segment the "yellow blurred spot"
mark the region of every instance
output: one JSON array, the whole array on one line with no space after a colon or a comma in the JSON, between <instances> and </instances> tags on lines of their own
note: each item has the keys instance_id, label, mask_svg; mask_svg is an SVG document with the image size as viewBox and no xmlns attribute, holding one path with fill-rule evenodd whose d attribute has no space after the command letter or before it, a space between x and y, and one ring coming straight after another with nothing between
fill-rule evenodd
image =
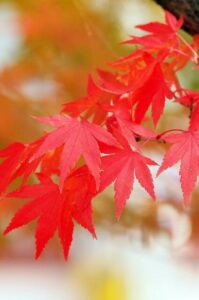
<instances>
[{"instance_id":1,"label":"yellow blurred spot","mask_svg":"<svg viewBox=\"0 0 199 300\"><path fill-rule=\"evenodd\" d=\"M83 299L94 300L128 300L128 294L126 278L125 273L121 269L119 270L115 267L110 262L105 265L102 261L101 265L99 260L98 262L91 263L88 265L84 265L78 266L74 275L74 279L76 283L75 286L79 285L79 289L86 297Z\"/></svg>"},{"instance_id":2,"label":"yellow blurred spot","mask_svg":"<svg viewBox=\"0 0 199 300\"><path fill-rule=\"evenodd\" d=\"M126 296L126 291L125 286L124 279L113 272L105 270L107 271L103 272L96 277L93 286L91 287L90 294L91 299L96 300L123 300L127 299Z\"/></svg>"}]
</instances>

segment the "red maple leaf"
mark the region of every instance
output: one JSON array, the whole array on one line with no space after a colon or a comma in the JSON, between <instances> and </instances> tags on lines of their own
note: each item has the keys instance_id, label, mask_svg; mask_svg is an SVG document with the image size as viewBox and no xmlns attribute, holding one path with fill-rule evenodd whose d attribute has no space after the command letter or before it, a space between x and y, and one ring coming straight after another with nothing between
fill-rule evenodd
<instances>
[{"instance_id":1,"label":"red maple leaf","mask_svg":"<svg viewBox=\"0 0 199 300\"><path fill-rule=\"evenodd\" d=\"M23 186L26 182L30 175L35 172L35 171L41 162L41 172L47 175L57 174L58 172L57 167L61 149L52 150L52 151L35 160L30 162L30 159L35 152L38 147L44 141L44 136L38 140L30 144L24 145L19 143L15 143L0 151L0 155L4 160L0 166L0 175L2 175L2 179L0 185L0 193L7 189L7 188L16 178L20 177L22 178L20 186Z\"/></svg>"},{"instance_id":2,"label":"red maple leaf","mask_svg":"<svg viewBox=\"0 0 199 300\"><path fill-rule=\"evenodd\" d=\"M118 135L118 134L123 136L128 144L134 147L134 149L139 149L139 146L135 138L149 140L153 140L157 137L155 133L139 124L136 124L132 119L132 113L128 106L126 102L123 101L124 99L121 101L116 102L113 107L108 110L113 112L113 114L109 117L108 116L106 124L109 129L109 130L117 139L118 140L120 139Z\"/></svg>"},{"instance_id":3,"label":"red maple leaf","mask_svg":"<svg viewBox=\"0 0 199 300\"><path fill-rule=\"evenodd\" d=\"M173 144L167 152L164 158L163 162L158 171L157 175L158 175L165 170L180 161L181 162L180 169L180 175L181 185L184 197L184 202L186 206L189 202L190 195L195 185L197 177L199 173L199 131L188 130L182 133L176 134L171 134L165 138L166 142L172 143Z\"/></svg>"},{"instance_id":4,"label":"red maple leaf","mask_svg":"<svg viewBox=\"0 0 199 300\"><path fill-rule=\"evenodd\" d=\"M151 197L155 199L153 180L149 169L147 165L156 165L156 163L150 159L141 155L140 153L131 150L131 148L126 146L124 149L118 150L114 153L110 155L106 156L102 158L102 167L101 182L100 191L104 190L105 188L113 182L115 182L114 189L115 187L115 192L116 214L117 218L119 219L125 204L129 197L133 188L134 179L135 175L141 185L148 192Z\"/></svg>"},{"instance_id":5,"label":"red maple leaf","mask_svg":"<svg viewBox=\"0 0 199 300\"><path fill-rule=\"evenodd\" d=\"M35 235L36 243L36 258L38 258L46 245L50 238L52 238L57 229L62 244L65 258L67 259L69 250L71 244L74 227L73 220L77 221L78 223L91 232L91 233L95 238L96 236L92 221L92 215L91 200L95 193L95 184L93 178L89 173L87 168L83 167L73 172L67 179L65 183L64 190L60 192L59 186L53 182L50 178L38 173L38 177L41 183L29 186L25 186L18 190L9 194L9 197L26 198L31 198L32 200L26 204L15 214L10 223L4 232L5 235L12 230L27 224L37 218L37 226Z\"/></svg>"},{"instance_id":6,"label":"red maple leaf","mask_svg":"<svg viewBox=\"0 0 199 300\"><path fill-rule=\"evenodd\" d=\"M129 40L124 43L133 44L139 44L145 47L145 49L155 49L162 48L171 47L171 45L176 46L178 45L178 37L176 33L180 29L183 24L183 19L181 18L178 20L171 14L167 11L166 10L165 15L166 24L163 24L159 22L151 22L143 25L139 25L135 27L150 33L149 35L142 36L140 37L132 36L132 39Z\"/></svg>"},{"instance_id":7,"label":"red maple leaf","mask_svg":"<svg viewBox=\"0 0 199 300\"><path fill-rule=\"evenodd\" d=\"M155 125L156 125L161 115L162 115L165 104L166 98L171 99L173 95L166 82L159 62L151 58L152 60L151 65L147 66L146 71L147 76L143 75L146 78L140 78L143 79L142 84L140 79L140 85L133 94L132 99L132 103L137 103L135 111L135 122L140 123L143 119L150 105L152 106L152 118Z\"/></svg>"},{"instance_id":8,"label":"red maple leaf","mask_svg":"<svg viewBox=\"0 0 199 300\"><path fill-rule=\"evenodd\" d=\"M126 103L126 107L131 103L131 109L135 106L134 116L134 120L136 123L140 123L144 120L145 115L151 105L152 111L152 118L155 125L156 125L161 115L163 114L166 98L171 99L173 98L173 93L170 88L172 84L165 77L165 72L168 78L171 75L173 80L173 70L166 73L163 68L165 65L165 60L169 54L167 51L161 53L156 57L154 57L146 51L142 51L137 62L134 57L129 57L126 61L125 58L120 60L119 68L126 65L127 61L129 69L128 71L128 75L126 75L128 85L123 88L119 88L115 85L112 84L111 86L107 84L108 80L107 76L103 75L103 86L108 85L110 89L106 89L120 95L121 100ZM114 102L114 108L117 104L117 101ZM131 63L131 58L133 60Z\"/></svg>"},{"instance_id":9,"label":"red maple leaf","mask_svg":"<svg viewBox=\"0 0 199 300\"><path fill-rule=\"evenodd\" d=\"M49 151L58 148L64 144L60 160L60 185L62 189L64 184L65 179L69 173L75 165L79 159L82 154L90 170L95 179L97 188L99 187L100 177L100 168L101 164L100 151L98 144L100 142L109 145L113 146L117 146L117 142L113 136L108 132L99 126L88 122L84 120L79 121L79 120L63 115L51 117L43 118L37 118L41 121L49 125L56 127L57 129L47 135L43 142L38 148L38 149L32 157L32 160L36 159L40 157Z\"/></svg>"}]
</instances>

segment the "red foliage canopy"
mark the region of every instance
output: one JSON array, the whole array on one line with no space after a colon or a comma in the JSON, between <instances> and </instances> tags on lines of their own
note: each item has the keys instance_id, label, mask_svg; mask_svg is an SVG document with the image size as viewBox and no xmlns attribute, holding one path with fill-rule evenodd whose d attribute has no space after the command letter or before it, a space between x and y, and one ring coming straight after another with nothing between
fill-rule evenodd
<instances>
[{"instance_id":1,"label":"red foliage canopy","mask_svg":"<svg viewBox=\"0 0 199 300\"><path fill-rule=\"evenodd\" d=\"M40 255L45 245L57 229L64 251L66 259L72 239L73 225L74 220L88 230L95 238L95 232L92 221L92 199L114 181L115 192L116 214L118 219L132 191L135 176L151 197L155 199L153 180L149 166L157 163L144 155L140 141L163 141L171 145L165 156L162 164L159 169L158 174L180 161L180 176L185 205L189 203L190 195L199 173L199 92L186 90L181 87L176 74L181 69L191 60L197 69L198 61L198 40L196 36L191 43L186 42L177 32L183 24L183 19L178 20L166 11L166 24L154 22L137 27L149 33L141 37L132 36L126 43L140 46L129 55L109 64L114 70L113 72L98 70L98 81L94 81L90 75L88 78L87 95L79 99L65 104L60 114L50 117L36 118L41 122L56 128L32 143L24 145L16 143L1 151L0 155L3 159L0 168L1 179L0 190L3 196L10 197L28 198L32 199L17 212L6 229L5 233L28 223L34 219L38 220L36 232L36 258ZM187 107L190 120L188 128L184 130L175 128L161 133L157 131L157 124L163 115L166 101L174 102ZM22 177L22 181L17 190L10 193L6 192L9 185L18 177ZM33 185L26 185L26 181L31 174L36 174L40 183ZM151 122L153 129L147 125Z\"/></svg>"}]
</instances>

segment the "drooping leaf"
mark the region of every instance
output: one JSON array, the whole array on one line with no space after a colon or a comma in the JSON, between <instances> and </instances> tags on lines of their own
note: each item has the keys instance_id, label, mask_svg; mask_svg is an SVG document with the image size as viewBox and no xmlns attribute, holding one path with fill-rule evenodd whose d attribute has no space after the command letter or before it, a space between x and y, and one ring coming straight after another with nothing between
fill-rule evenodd
<instances>
[{"instance_id":1,"label":"drooping leaf","mask_svg":"<svg viewBox=\"0 0 199 300\"><path fill-rule=\"evenodd\" d=\"M148 158L144 157L139 153L135 151L132 151L130 147L122 150L119 150L113 154L106 156L102 158L102 167L101 182L100 191L104 190L108 186L113 182L115 182L114 186L115 190L116 216L119 218L121 214L126 202L130 196L131 192L133 188L134 179L135 175L141 185L148 192L151 197L155 199L153 180L149 169L147 165L156 165L156 163Z\"/></svg>"},{"instance_id":2,"label":"drooping leaf","mask_svg":"<svg viewBox=\"0 0 199 300\"><path fill-rule=\"evenodd\" d=\"M167 83L165 81L164 76L159 63L156 63L152 65L151 73L147 80L143 83L143 85L136 90L133 95L133 102L137 104L135 112L135 122L140 123L143 119L150 105L152 105L152 116L154 124L157 125L157 123L159 119L163 112L164 107L166 98L171 99L173 96L173 94L169 88Z\"/></svg>"},{"instance_id":3,"label":"drooping leaf","mask_svg":"<svg viewBox=\"0 0 199 300\"><path fill-rule=\"evenodd\" d=\"M187 206L190 200L190 195L196 183L197 177L199 174L199 131L188 130L182 133L176 134L171 134L164 139L172 145L169 149L165 155L163 162L158 171L157 175L158 175L168 168L169 168L175 164L180 161L180 175L181 185L183 193L185 206L186 204Z\"/></svg>"},{"instance_id":4,"label":"drooping leaf","mask_svg":"<svg viewBox=\"0 0 199 300\"><path fill-rule=\"evenodd\" d=\"M10 197L25 198L33 199L26 204L17 212L4 232L5 235L12 230L27 224L37 218L37 224L35 236L36 242L36 258L39 257L47 243L53 236L57 229L63 248L65 259L67 259L72 240L74 225L72 220L75 220L82 226L91 232L91 233L95 238L96 236L92 221L92 215L91 200L95 193L95 185L92 177L89 173L87 168L81 168L73 172L73 173L66 181L64 189L61 193L59 188L60 187L49 178L41 174L38 175L40 183L32 186L24 186L18 190L9 194Z\"/></svg>"}]
</instances>

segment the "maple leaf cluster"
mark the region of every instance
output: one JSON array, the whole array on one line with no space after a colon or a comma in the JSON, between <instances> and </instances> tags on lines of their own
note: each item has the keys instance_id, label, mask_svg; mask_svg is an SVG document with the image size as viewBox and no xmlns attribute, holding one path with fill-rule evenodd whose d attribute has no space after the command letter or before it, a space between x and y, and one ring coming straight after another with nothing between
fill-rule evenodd
<instances>
[{"instance_id":1,"label":"maple leaf cluster","mask_svg":"<svg viewBox=\"0 0 199 300\"><path fill-rule=\"evenodd\" d=\"M181 17L178 21L170 12L165 12L166 23L153 22L137 27L147 33L143 37L132 36L125 44L133 45L132 53L108 64L114 71L97 70L98 77L95 81L92 76L88 76L87 95L65 104L60 114L48 117L37 117L36 120L54 129L44 134L41 138L29 144L15 143L0 151L1 162L0 167L1 180L0 185L0 192L3 198L13 197L31 199L14 216L5 230L5 234L36 219L37 223L36 232L36 257L39 257L47 242L57 230L62 244L65 258L67 258L72 240L75 221L96 237L92 216L92 200L107 187L114 183L116 214L118 220L132 191L135 177L151 198L155 199L154 182L149 167L158 163L143 154L143 144L149 141L168 143L170 146L158 171L157 175L180 161L180 173L181 184L185 205L189 203L190 195L195 185L199 170L199 92L182 88L176 74L191 61L196 69L198 65L198 52L199 40L197 36L189 43L180 36L178 31L184 23ZM165 110L165 104L168 101L187 107L187 115L190 119L188 128L184 130L176 128L163 132L157 132L157 125ZM21 182L16 191L10 191L9 186L17 177L21 177ZM39 182L32 185L27 185L27 180L33 173ZM145 126L149 120L154 126Z\"/></svg>"}]
</instances>

